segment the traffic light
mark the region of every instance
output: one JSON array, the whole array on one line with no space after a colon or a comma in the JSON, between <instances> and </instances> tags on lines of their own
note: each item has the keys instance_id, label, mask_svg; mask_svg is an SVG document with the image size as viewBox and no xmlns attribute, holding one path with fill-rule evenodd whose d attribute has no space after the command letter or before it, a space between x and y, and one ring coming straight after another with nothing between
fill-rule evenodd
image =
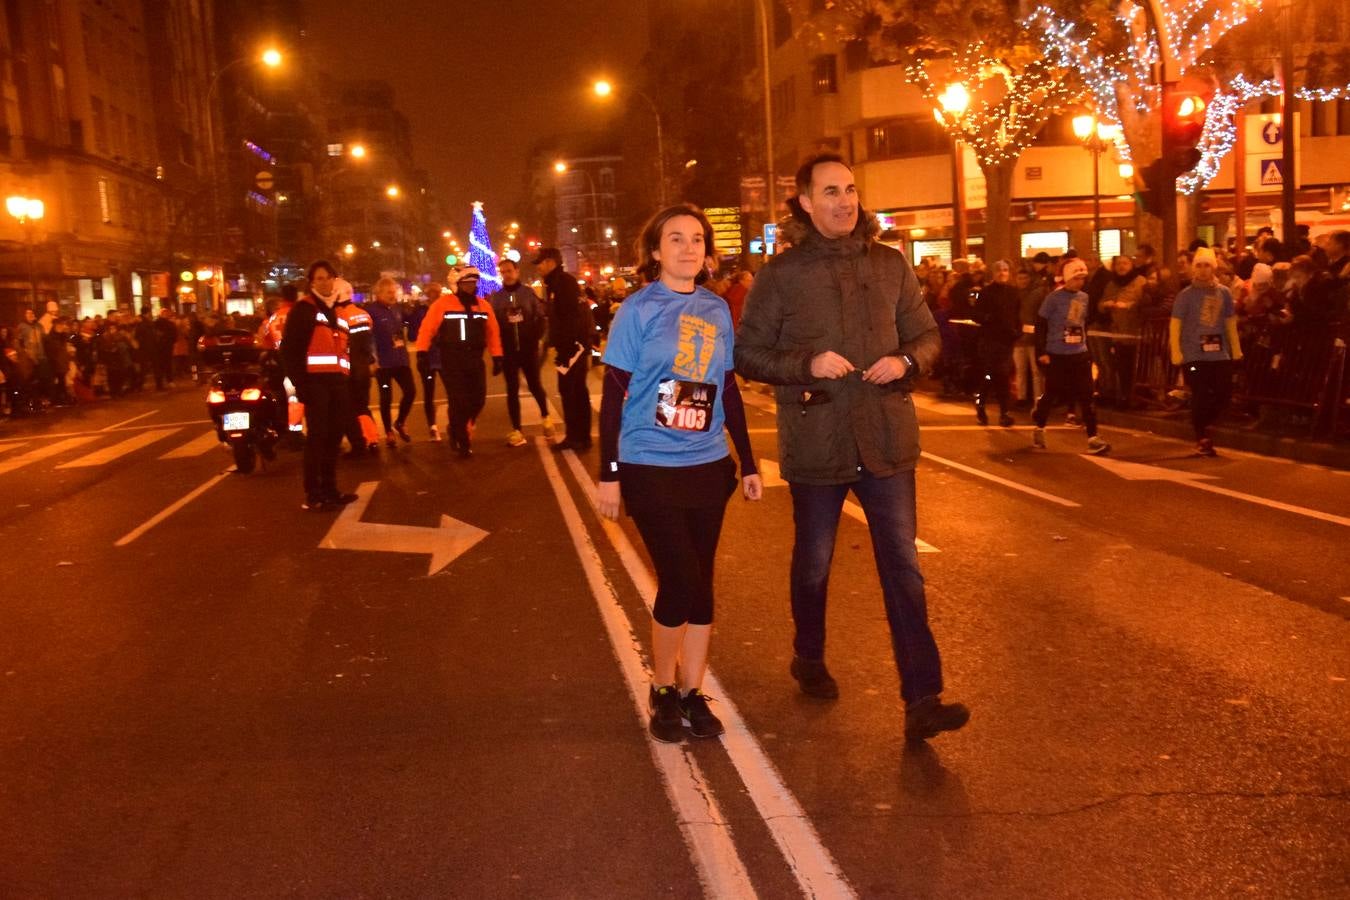
<instances>
[{"instance_id":1,"label":"traffic light","mask_svg":"<svg viewBox=\"0 0 1350 900\"><path fill-rule=\"evenodd\" d=\"M1196 167L1202 156L1197 146L1204 129L1207 102L1199 92L1185 89L1165 91L1162 113L1162 153L1159 159L1139 171L1142 187L1136 196L1143 209L1149 214L1161 217L1167 204L1175 202L1177 178Z\"/></svg>"}]
</instances>

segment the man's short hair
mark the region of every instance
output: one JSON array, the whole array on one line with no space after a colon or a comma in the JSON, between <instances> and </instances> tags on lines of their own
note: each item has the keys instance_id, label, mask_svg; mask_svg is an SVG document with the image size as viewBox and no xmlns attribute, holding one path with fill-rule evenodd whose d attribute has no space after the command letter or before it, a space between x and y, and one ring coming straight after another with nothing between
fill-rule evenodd
<instances>
[{"instance_id":1,"label":"man's short hair","mask_svg":"<svg viewBox=\"0 0 1350 900\"><path fill-rule=\"evenodd\" d=\"M797 171L795 177L795 184L798 195L808 194L812 183L814 168L821 164L834 162L849 167L843 156L835 152L827 151L812 155L803 162Z\"/></svg>"}]
</instances>

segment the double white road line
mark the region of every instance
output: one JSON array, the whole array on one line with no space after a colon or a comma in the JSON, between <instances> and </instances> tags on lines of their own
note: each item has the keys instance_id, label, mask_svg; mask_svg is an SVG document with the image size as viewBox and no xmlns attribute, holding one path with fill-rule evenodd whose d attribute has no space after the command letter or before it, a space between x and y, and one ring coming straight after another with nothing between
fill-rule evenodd
<instances>
[{"instance_id":1,"label":"double white road line","mask_svg":"<svg viewBox=\"0 0 1350 900\"><path fill-rule=\"evenodd\" d=\"M800 806L710 669L704 677L709 691L719 697L721 717L727 729L721 743L805 897L850 898L856 896ZM649 747L675 811L707 897L750 898L757 895L727 823L700 766L685 746L662 744L648 738ZM595 599L645 734L650 674L635 629L606 574L601 558L552 452L542 439L535 444ZM602 530L649 609L655 599L655 581L619 525L601 518ZM576 481L593 506L595 501L595 487L573 452L563 453Z\"/></svg>"}]
</instances>

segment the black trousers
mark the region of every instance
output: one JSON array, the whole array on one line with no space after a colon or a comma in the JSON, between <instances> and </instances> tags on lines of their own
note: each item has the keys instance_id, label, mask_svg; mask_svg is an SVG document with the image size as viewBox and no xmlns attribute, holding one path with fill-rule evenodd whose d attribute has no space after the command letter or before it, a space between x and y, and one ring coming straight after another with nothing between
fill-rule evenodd
<instances>
[{"instance_id":1,"label":"black trousers","mask_svg":"<svg viewBox=\"0 0 1350 900\"><path fill-rule=\"evenodd\" d=\"M400 388L400 399L398 417L394 421L401 426L405 423L415 401L416 386L409 366L398 366L387 368L377 368L375 376L379 391L379 401L382 424L387 434L391 429L392 386L395 381Z\"/></svg>"},{"instance_id":2,"label":"black trousers","mask_svg":"<svg viewBox=\"0 0 1350 900\"><path fill-rule=\"evenodd\" d=\"M999 408L1000 414L1006 415L1011 403L1011 377L1013 366L1013 349L1011 344L1001 344L983 340L978 346L977 356L980 368L980 374L976 386L976 405L981 408L985 406L990 396L996 398Z\"/></svg>"},{"instance_id":3,"label":"black trousers","mask_svg":"<svg viewBox=\"0 0 1350 900\"><path fill-rule=\"evenodd\" d=\"M349 379L349 407L346 428L347 437L352 450L363 450L368 444L359 419L362 415L370 417L369 402L369 395L372 378L369 369L362 372L354 370Z\"/></svg>"},{"instance_id":4,"label":"black trousers","mask_svg":"<svg viewBox=\"0 0 1350 900\"><path fill-rule=\"evenodd\" d=\"M1205 438L1209 427L1223 414L1229 404L1232 388L1232 364L1230 360L1193 361L1183 365L1183 374L1186 383L1192 392L1192 422L1197 440Z\"/></svg>"},{"instance_id":5,"label":"black trousers","mask_svg":"<svg viewBox=\"0 0 1350 900\"><path fill-rule=\"evenodd\" d=\"M419 354L417 362L419 377L422 383L422 397L425 416L429 427L435 427L437 418L436 414L435 397L437 370L432 368L424 360L423 356Z\"/></svg>"},{"instance_id":6,"label":"black trousers","mask_svg":"<svg viewBox=\"0 0 1350 900\"><path fill-rule=\"evenodd\" d=\"M446 389L449 406L449 430L452 443L457 447L470 445L470 427L481 412L486 403L486 370L481 358L474 362L466 364L462 362L454 365L443 363L441 377Z\"/></svg>"},{"instance_id":7,"label":"black trousers","mask_svg":"<svg viewBox=\"0 0 1350 900\"><path fill-rule=\"evenodd\" d=\"M338 494L336 479L337 462L343 435L350 417L350 389L348 377L337 374L308 375L305 382L303 399L309 433L305 444L303 463L303 483L307 498L330 498Z\"/></svg>"},{"instance_id":8,"label":"black trousers","mask_svg":"<svg viewBox=\"0 0 1350 900\"><path fill-rule=\"evenodd\" d=\"M1092 363L1089 353L1071 355L1050 355L1050 363L1046 370L1045 388L1033 412L1033 420L1038 428L1046 427L1050 410L1058 405L1078 403L1088 438L1097 435L1097 421L1093 396Z\"/></svg>"},{"instance_id":9,"label":"black trousers","mask_svg":"<svg viewBox=\"0 0 1350 900\"><path fill-rule=\"evenodd\" d=\"M538 405L541 417L548 415L547 396L542 384L537 353L534 348L528 348L505 356L503 360L503 374L505 382L507 408L512 426L516 431L521 429L521 411L519 395L519 384L520 374L524 375L528 389Z\"/></svg>"},{"instance_id":10,"label":"black trousers","mask_svg":"<svg viewBox=\"0 0 1350 900\"><path fill-rule=\"evenodd\" d=\"M571 370L558 376L558 389L561 396L566 435L566 440L571 443L581 445L589 445L591 441L592 410L587 379L589 364L589 353L583 353Z\"/></svg>"}]
</instances>

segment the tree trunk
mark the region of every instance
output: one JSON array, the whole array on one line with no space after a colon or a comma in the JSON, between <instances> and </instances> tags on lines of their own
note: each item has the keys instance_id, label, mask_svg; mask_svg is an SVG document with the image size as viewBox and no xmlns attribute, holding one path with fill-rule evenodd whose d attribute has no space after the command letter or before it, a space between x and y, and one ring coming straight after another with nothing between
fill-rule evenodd
<instances>
[{"instance_id":1,"label":"tree trunk","mask_svg":"<svg viewBox=\"0 0 1350 900\"><path fill-rule=\"evenodd\" d=\"M985 238L983 255L987 264L1002 259L1014 261L1021 255L1014 252L1015 246L1011 209L1013 175L1017 160L1013 158L997 163L987 164L981 161L981 167L986 183Z\"/></svg>"}]
</instances>

